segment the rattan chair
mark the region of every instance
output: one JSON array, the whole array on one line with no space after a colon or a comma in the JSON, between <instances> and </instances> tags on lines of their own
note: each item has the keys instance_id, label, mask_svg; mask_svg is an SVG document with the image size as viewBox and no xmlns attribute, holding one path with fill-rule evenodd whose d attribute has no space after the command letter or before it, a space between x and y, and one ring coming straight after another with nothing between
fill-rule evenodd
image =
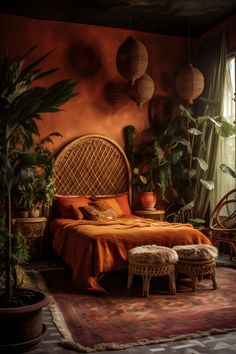
<instances>
[{"instance_id":1,"label":"rattan chair","mask_svg":"<svg viewBox=\"0 0 236 354\"><path fill-rule=\"evenodd\" d=\"M219 202L216 206L210 218L210 228L212 232L212 242L214 246L218 246L222 243L228 244L230 247L230 261L236 254L236 189L233 189L224 196Z\"/></svg>"}]
</instances>

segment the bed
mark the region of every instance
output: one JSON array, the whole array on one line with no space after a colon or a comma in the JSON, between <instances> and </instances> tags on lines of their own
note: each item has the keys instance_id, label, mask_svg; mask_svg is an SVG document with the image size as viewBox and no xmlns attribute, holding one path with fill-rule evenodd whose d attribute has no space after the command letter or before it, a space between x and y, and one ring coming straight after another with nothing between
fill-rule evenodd
<instances>
[{"instance_id":1,"label":"bed","mask_svg":"<svg viewBox=\"0 0 236 354\"><path fill-rule=\"evenodd\" d=\"M208 238L198 230L187 224L177 224L138 217L133 215L130 207L132 198L131 191L131 173L129 163L123 150L116 142L106 137L98 135L85 135L74 140L62 149L55 161L55 173L56 193L53 206L53 216L50 223L53 249L69 266L73 273L73 282L81 292L92 293L104 293L105 291L99 283L100 276L107 272L119 270L127 268L128 251L133 247L148 244L155 244L170 247L182 244L211 244ZM94 205L96 210L98 205L104 207L96 215L90 212Z\"/></svg>"}]
</instances>

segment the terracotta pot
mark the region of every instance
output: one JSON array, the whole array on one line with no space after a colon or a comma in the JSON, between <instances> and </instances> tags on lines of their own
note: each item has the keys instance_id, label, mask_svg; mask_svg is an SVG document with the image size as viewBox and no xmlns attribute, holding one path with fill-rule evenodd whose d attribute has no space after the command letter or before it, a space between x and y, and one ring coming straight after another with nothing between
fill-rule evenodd
<instances>
[{"instance_id":1,"label":"terracotta pot","mask_svg":"<svg viewBox=\"0 0 236 354\"><path fill-rule=\"evenodd\" d=\"M38 218L40 215L40 209L35 207L36 208L32 208L29 215L30 215L30 217L34 218Z\"/></svg>"},{"instance_id":2,"label":"terracotta pot","mask_svg":"<svg viewBox=\"0 0 236 354\"><path fill-rule=\"evenodd\" d=\"M140 200L141 203L145 211L146 210L154 209L155 205L157 201L157 198L155 193L153 192L140 192L139 196Z\"/></svg>"},{"instance_id":3,"label":"terracotta pot","mask_svg":"<svg viewBox=\"0 0 236 354\"><path fill-rule=\"evenodd\" d=\"M47 305L49 301L46 295L42 292L30 289L34 293L37 295L37 303L29 305L18 307L4 308L0 308L0 323L5 324L1 326L0 337L0 353L20 353L32 349L36 347L41 343L42 337L46 330L46 326L43 324L42 317L42 308ZM26 289L20 289L20 291L24 291Z\"/></svg>"},{"instance_id":4,"label":"terracotta pot","mask_svg":"<svg viewBox=\"0 0 236 354\"><path fill-rule=\"evenodd\" d=\"M18 211L19 216L23 218L28 218L29 216L29 211L25 210L22 210Z\"/></svg>"}]
</instances>

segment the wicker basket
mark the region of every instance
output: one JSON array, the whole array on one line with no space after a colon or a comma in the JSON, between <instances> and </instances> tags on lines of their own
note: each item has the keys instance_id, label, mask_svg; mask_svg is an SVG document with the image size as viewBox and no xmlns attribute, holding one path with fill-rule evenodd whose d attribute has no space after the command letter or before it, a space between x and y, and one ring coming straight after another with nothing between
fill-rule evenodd
<instances>
[{"instance_id":1,"label":"wicker basket","mask_svg":"<svg viewBox=\"0 0 236 354\"><path fill-rule=\"evenodd\" d=\"M202 92L204 88L204 78L201 72L191 64L189 64L181 70L178 74L176 78L176 89L179 96L186 100L188 104L193 104L193 100L199 96Z\"/></svg>"},{"instance_id":2,"label":"wicker basket","mask_svg":"<svg viewBox=\"0 0 236 354\"><path fill-rule=\"evenodd\" d=\"M129 95L132 100L136 102L139 107L142 108L142 105L147 102L152 98L154 91L154 83L150 76L146 73L145 74L135 81L134 85L129 87Z\"/></svg>"},{"instance_id":3,"label":"wicker basket","mask_svg":"<svg viewBox=\"0 0 236 354\"><path fill-rule=\"evenodd\" d=\"M130 81L133 86L135 80L142 76L146 72L148 64L148 54L145 46L139 41L138 41L133 37L128 37L121 45L117 51L116 60L117 69L121 76Z\"/></svg>"}]
</instances>

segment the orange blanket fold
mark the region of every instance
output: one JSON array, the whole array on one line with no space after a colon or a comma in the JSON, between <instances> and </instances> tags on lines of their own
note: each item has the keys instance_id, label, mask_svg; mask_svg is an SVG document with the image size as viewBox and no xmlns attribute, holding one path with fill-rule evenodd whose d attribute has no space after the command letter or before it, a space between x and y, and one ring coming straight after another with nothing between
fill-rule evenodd
<instances>
[{"instance_id":1,"label":"orange blanket fold","mask_svg":"<svg viewBox=\"0 0 236 354\"><path fill-rule=\"evenodd\" d=\"M127 267L128 252L132 247L148 244L154 244L169 247L176 245L197 244L211 244L210 240L203 234L189 224L172 223L157 221L150 219L125 219L124 218L111 221L96 221L84 220L56 219L52 221L51 230L53 237L53 250L73 269L73 281L77 288L84 292L104 293L105 291L99 284L97 279L100 273L122 269Z\"/></svg>"}]
</instances>

